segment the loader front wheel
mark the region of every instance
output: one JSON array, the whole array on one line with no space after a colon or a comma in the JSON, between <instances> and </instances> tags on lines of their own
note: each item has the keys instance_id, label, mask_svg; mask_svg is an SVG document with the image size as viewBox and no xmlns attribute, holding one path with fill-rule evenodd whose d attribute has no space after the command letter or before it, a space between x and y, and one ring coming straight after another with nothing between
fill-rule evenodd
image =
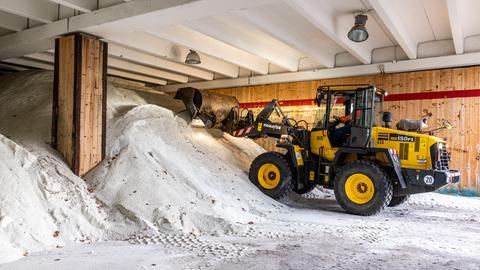
<instances>
[{"instance_id":1,"label":"loader front wheel","mask_svg":"<svg viewBox=\"0 0 480 270\"><path fill-rule=\"evenodd\" d=\"M391 182L388 178L386 173L375 163L363 160L358 160L347 164L342 167L335 177L335 184L334 188L336 200L345 211L354 214L368 216L376 214L385 208L389 204L392 199L393 189Z\"/></svg>"},{"instance_id":2,"label":"loader front wheel","mask_svg":"<svg viewBox=\"0 0 480 270\"><path fill-rule=\"evenodd\" d=\"M274 199L280 199L282 198L292 191L293 184L292 183L292 172L288 162L282 155L276 152L268 152L260 155L252 162L249 173L249 180L265 194Z\"/></svg>"}]
</instances>

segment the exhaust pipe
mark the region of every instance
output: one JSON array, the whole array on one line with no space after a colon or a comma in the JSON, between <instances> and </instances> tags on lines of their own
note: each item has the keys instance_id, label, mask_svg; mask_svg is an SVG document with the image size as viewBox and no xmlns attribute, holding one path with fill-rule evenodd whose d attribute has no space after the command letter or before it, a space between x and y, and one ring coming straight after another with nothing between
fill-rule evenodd
<instances>
[{"instance_id":1,"label":"exhaust pipe","mask_svg":"<svg viewBox=\"0 0 480 270\"><path fill-rule=\"evenodd\" d=\"M204 92L192 87L186 87L178 90L174 98L177 99L182 100L186 107L186 108L192 119L197 118L201 119L207 128L217 128L226 132L230 132L235 129L239 119L239 113L240 105L238 101L235 97L219 94Z\"/></svg>"}]
</instances>

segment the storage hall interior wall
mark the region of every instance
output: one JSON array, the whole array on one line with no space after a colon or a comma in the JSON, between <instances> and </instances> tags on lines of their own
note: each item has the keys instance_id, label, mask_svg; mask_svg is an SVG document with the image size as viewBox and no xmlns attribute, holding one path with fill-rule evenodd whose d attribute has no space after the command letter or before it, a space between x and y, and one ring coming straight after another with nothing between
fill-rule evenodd
<instances>
[{"instance_id":1,"label":"storage hall interior wall","mask_svg":"<svg viewBox=\"0 0 480 270\"><path fill-rule=\"evenodd\" d=\"M480 174L479 170L480 150L480 66L471 67L377 75L335 79L309 81L211 90L210 91L234 96L238 98L243 108L253 109L255 113L259 112L267 102L274 98L280 101L283 110L288 116L297 120L303 119L308 122L310 128L314 126L319 113L313 102L316 94L316 90L320 85L343 84L374 84L388 92L384 109L393 113L394 117L393 127L399 119L420 119L420 117L429 113L433 114L428 123L430 129L440 126L445 118L456 126L451 130L444 130L437 134L438 137L446 138L452 157L451 167L460 170L462 179L460 184L449 189L455 191L459 190L465 194L480 192ZM275 146L275 141L271 139L261 139L257 142L268 150L272 150Z\"/></svg>"}]
</instances>

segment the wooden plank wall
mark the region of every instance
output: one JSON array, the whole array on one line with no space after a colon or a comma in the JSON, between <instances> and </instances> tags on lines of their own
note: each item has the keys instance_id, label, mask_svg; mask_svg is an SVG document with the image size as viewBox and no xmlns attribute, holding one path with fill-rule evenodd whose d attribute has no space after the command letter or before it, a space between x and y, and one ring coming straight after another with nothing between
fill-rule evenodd
<instances>
[{"instance_id":1,"label":"wooden plank wall","mask_svg":"<svg viewBox=\"0 0 480 270\"><path fill-rule=\"evenodd\" d=\"M376 85L386 90L393 96L398 94L409 97L408 93L432 93L442 91L458 91L474 89L480 89L480 66L471 67L425 71L368 76L278 84L213 90L210 91L236 96L242 104L246 103L268 101L274 98L281 100L307 100L315 97L317 87L321 85L367 83ZM394 113L394 126L399 119L409 118L417 119L429 112L434 115L429 122L429 127L437 127L445 118L456 126L452 131L444 131L438 134L439 137L446 138L452 155L452 167L460 170L462 180L458 188L480 192L480 170L479 166L480 154L480 98L478 95L473 97L427 99L419 100L410 99L385 102L385 109ZM284 107L289 116L298 119L304 119L312 126L316 121L315 115L319 112L314 107L309 105ZM261 140L259 143L268 149L272 149L274 143L270 140Z\"/></svg>"},{"instance_id":2,"label":"wooden plank wall","mask_svg":"<svg viewBox=\"0 0 480 270\"><path fill-rule=\"evenodd\" d=\"M105 154L106 104L106 70L107 44L97 39L97 38L78 33L60 38L56 40L56 61L54 91L54 107L52 139L56 148L77 175L83 176L104 159Z\"/></svg>"}]
</instances>

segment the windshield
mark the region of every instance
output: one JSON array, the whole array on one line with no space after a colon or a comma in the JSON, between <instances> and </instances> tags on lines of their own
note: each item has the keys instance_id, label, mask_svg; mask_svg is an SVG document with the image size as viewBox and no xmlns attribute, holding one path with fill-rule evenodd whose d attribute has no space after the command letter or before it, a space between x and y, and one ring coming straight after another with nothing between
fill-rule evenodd
<instances>
[{"instance_id":1,"label":"windshield","mask_svg":"<svg viewBox=\"0 0 480 270\"><path fill-rule=\"evenodd\" d=\"M318 110L315 116L315 120L316 124L315 129L326 128L326 123L335 123L340 117L347 116L352 116L353 120L352 125L358 127L369 128L371 125L376 126L382 126L383 108L383 96L380 92L375 93L372 88L355 91L348 91L334 92L331 94L330 111L329 119L326 119L327 97L322 95L322 98L319 102ZM372 106L373 104L374 110L372 114ZM342 124L337 124L338 126L342 126Z\"/></svg>"}]
</instances>

